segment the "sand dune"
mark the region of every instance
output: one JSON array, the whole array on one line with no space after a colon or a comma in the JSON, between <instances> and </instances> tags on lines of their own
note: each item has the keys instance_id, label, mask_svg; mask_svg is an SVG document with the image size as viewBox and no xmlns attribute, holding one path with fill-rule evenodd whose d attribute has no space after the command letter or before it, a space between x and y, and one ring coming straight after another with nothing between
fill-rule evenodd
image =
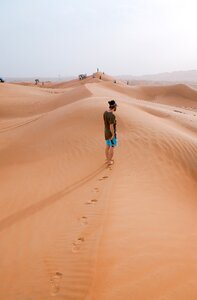
<instances>
[{"instance_id":1,"label":"sand dune","mask_svg":"<svg viewBox=\"0 0 197 300\"><path fill-rule=\"evenodd\" d=\"M113 79L106 76L106 80L90 77L82 81L74 81L43 89L34 87L10 84L0 84L0 179L1 183L0 198L1 211L0 216L0 255L1 259L0 278L0 298L8 300L46 300L50 299L123 300L137 299L142 300L174 300L197 299L197 220L196 216L197 180L197 137L197 112L188 107L196 108L195 91L185 86L135 88L113 83ZM106 109L108 99L114 98L119 104L117 115L119 146L116 150L115 164L108 169L104 162L104 149L102 112Z\"/></svg>"},{"instance_id":2,"label":"sand dune","mask_svg":"<svg viewBox=\"0 0 197 300\"><path fill-rule=\"evenodd\" d=\"M55 83L46 83L44 87L54 89L62 89L74 87L84 86L89 83L100 83L99 87L109 88L120 93L136 99L143 100L170 105L187 108L193 109L197 109L197 90L185 84L173 84L165 86L166 85L153 85L143 86L143 84L134 86L129 86L123 81L118 80L115 78L101 72L97 72L89 76L85 79L80 81L76 79L70 81ZM20 85L28 85L37 87L31 83L20 83Z\"/></svg>"},{"instance_id":3,"label":"sand dune","mask_svg":"<svg viewBox=\"0 0 197 300\"><path fill-rule=\"evenodd\" d=\"M57 108L84 98L91 96L90 92L84 85L71 88L67 89L60 89L56 90L50 89L46 89L27 87L18 86L7 84L0 88L1 96L0 95L1 105L0 118L19 117L23 117L48 112Z\"/></svg>"},{"instance_id":4,"label":"sand dune","mask_svg":"<svg viewBox=\"0 0 197 300\"><path fill-rule=\"evenodd\" d=\"M126 86L122 86L118 84L114 84L110 83L105 83L105 87L107 87L128 96L141 100L145 100L153 102L182 107L194 109L197 109L197 91L186 85L182 84L171 85L165 86Z\"/></svg>"}]
</instances>

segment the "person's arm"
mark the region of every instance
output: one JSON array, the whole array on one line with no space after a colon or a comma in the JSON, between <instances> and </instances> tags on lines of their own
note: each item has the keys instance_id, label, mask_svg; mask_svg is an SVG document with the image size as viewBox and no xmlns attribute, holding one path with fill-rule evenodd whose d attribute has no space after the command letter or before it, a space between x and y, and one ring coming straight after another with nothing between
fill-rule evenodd
<instances>
[{"instance_id":1,"label":"person's arm","mask_svg":"<svg viewBox=\"0 0 197 300\"><path fill-rule=\"evenodd\" d=\"M114 137L114 124L110 124L110 130L112 135L111 139L115 138Z\"/></svg>"},{"instance_id":2,"label":"person's arm","mask_svg":"<svg viewBox=\"0 0 197 300\"><path fill-rule=\"evenodd\" d=\"M110 122L109 126L110 124L110 131L112 135L111 140L114 138L115 134L114 130L115 116L112 114L110 117L109 124Z\"/></svg>"}]
</instances>

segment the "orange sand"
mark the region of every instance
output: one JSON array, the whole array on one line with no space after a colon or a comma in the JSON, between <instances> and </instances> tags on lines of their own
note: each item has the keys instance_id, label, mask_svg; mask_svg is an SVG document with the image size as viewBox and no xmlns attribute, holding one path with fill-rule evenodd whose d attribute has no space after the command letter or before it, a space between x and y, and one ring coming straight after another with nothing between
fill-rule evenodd
<instances>
[{"instance_id":1,"label":"orange sand","mask_svg":"<svg viewBox=\"0 0 197 300\"><path fill-rule=\"evenodd\" d=\"M129 87L121 83L116 84L107 76L101 79L90 77L80 82L77 80L45 88L8 84L0 84L0 208L0 255L1 259L0 276L0 300L40 300L57 299L82 300L197 300L197 150L197 91L182 85L163 87ZM115 152L115 164L107 169L104 163L104 147L102 114L106 108L108 99L115 99L119 104L117 115L119 146Z\"/></svg>"}]
</instances>

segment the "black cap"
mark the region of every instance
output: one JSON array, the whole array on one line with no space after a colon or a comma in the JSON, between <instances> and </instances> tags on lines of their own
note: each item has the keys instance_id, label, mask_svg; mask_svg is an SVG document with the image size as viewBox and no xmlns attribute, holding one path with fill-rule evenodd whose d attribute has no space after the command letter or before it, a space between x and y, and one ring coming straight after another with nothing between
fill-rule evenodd
<instances>
[{"instance_id":1,"label":"black cap","mask_svg":"<svg viewBox=\"0 0 197 300\"><path fill-rule=\"evenodd\" d=\"M114 107L117 106L117 102L116 104L115 100L110 100L112 101L108 101L110 107Z\"/></svg>"}]
</instances>

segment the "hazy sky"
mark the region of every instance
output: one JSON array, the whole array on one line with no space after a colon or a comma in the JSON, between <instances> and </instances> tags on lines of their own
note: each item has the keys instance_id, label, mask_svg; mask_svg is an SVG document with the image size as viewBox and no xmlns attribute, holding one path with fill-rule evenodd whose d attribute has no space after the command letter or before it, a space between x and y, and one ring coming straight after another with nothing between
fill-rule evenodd
<instances>
[{"instance_id":1,"label":"hazy sky","mask_svg":"<svg viewBox=\"0 0 197 300\"><path fill-rule=\"evenodd\" d=\"M109 74L114 75L130 74L135 75L181 70L197 69L197 0L191 0L5 0L0 0L0 76L4 77L43 76L55 77L59 75L64 76L76 75L80 73L93 73L97 67Z\"/></svg>"}]
</instances>

